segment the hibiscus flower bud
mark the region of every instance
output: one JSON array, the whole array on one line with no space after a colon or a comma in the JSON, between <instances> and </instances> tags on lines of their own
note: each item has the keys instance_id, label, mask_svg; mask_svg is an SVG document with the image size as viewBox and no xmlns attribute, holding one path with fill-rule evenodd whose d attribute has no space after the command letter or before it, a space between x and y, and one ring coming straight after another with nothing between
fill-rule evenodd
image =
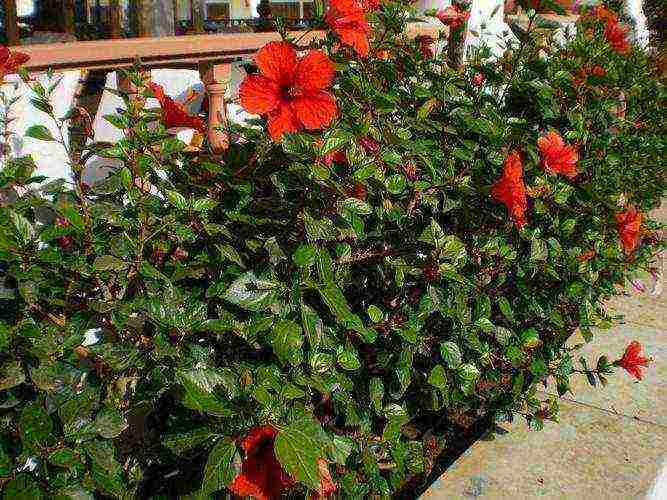
<instances>
[{"instance_id":1,"label":"hibiscus flower bud","mask_svg":"<svg viewBox=\"0 0 667 500\"><path fill-rule=\"evenodd\" d=\"M594 76L601 78L605 76L606 76L607 73L605 68L601 66L597 65L595 65L591 70L591 74Z\"/></svg>"},{"instance_id":2,"label":"hibiscus flower bud","mask_svg":"<svg viewBox=\"0 0 667 500\"><path fill-rule=\"evenodd\" d=\"M55 220L55 225L58 227L64 227L69 226L69 221L63 217L62 216L58 216Z\"/></svg>"},{"instance_id":3,"label":"hibiscus flower bud","mask_svg":"<svg viewBox=\"0 0 667 500\"><path fill-rule=\"evenodd\" d=\"M440 271L438 263L434 261L429 261L422 269L422 275L425 281L429 283L432 283L438 280L440 276Z\"/></svg>"},{"instance_id":4,"label":"hibiscus flower bud","mask_svg":"<svg viewBox=\"0 0 667 500\"><path fill-rule=\"evenodd\" d=\"M181 247L179 245L174 251L172 255L173 260L178 261L176 262L181 261L186 259L189 255L187 251Z\"/></svg>"},{"instance_id":5,"label":"hibiscus flower bud","mask_svg":"<svg viewBox=\"0 0 667 500\"><path fill-rule=\"evenodd\" d=\"M380 146L378 142L369 136L365 136L357 140L359 144L367 153L374 154L378 153Z\"/></svg>"},{"instance_id":6,"label":"hibiscus flower bud","mask_svg":"<svg viewBox=\"0 0 667 500\"><path fill-rule=\"evenodd\" d=\"M64 250L67 250L71 248L73 244L73 240L72 236L67 235L69 236L64 236L56 239L56 241L59 247Z\"/></svg>"},{"instance_id":7,"label":"hibiscus flower bud","mask_svg":"<svg viewBox=\"0 0 667 500\"><path fill-rule=\"evenodd\" d=\"M473 76L472 81L473 85L478 86L482 86L485 81L485 77L483 73L478 73Z\"/></svg>"}]
</instances>

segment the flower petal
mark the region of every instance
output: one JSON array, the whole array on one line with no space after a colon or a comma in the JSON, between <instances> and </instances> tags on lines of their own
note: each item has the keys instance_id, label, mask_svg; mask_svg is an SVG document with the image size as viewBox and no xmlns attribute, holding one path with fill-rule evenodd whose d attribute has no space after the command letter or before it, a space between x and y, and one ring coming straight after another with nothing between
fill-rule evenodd
<instances>
[{"instance_id":1,"label":"flower petal","mask_svg":"<svg viewBox=\"0 0 667 500\"><path fill-rule=\"evenodd\" d=\"M278 142L281 140L284 133L296 132L300 130L300 125L296 116L289 103L281 103L277 110L270 114L268 120L268 127L269 133L274 141Z\"/></svg>"},{"instance_id":2,"label":"flower petal","mask_svg":"<svg viewBox=\"0 0 667 500\"><path fill-rule=\"evenodd\" d=\"M319 129L328 126L338 114L337 105L332 95L327 92L322 91L314 94L311 94L293 99L291 104L296 116L303 127L309 130Z\"/></svg>"},{"instance_id":3,"label":"flower petal","mask_svg":"<svg viewBox=\"0 0 667 500\"><path fill-rule=\"evenodd\" d=\"M295 72L294 85L302 90L313 92L325 89L331 84L335 75L335 67L333 62L320 50L310 50L308 54L299 61Z\"/></svg>"},{"instance_id":4,"label":"flower petal","mask_svg":"<svg viewBox=\"0 0 667 500\"><path fill-rule=\"evenodd\" d=\"M276 82L262 76L254 75L248 75L239 87L239 96L241 105L247 112L257 114L265 114L275 110L280 105L280 89Z\"/></svg>"},{"instance_id":5,"label":"flower petal","mask_svg":"<svg viewBox=\"0 0 667 500\"><path fill-rule=\"evenodd\" d=\"M292 45L286 42L276 42L267 43L257 54L255 60L258 67L263 76L274 81L280 85L285 85L292 82L294 75L294 71L297 64L297 58L296 53Z\"/></svg>"},{"instance_id":6,"label":"flower petal","mask_svg":"<svg viewBox=\"0 0 667 500\"><path fill-rule=\"evenodd\" d=\"M353 29L339 29L337 32L343 43L352 47L360 56L365 57L370 53L370 47L367 35L363 32Z\"/></svg>"}]
</instances>

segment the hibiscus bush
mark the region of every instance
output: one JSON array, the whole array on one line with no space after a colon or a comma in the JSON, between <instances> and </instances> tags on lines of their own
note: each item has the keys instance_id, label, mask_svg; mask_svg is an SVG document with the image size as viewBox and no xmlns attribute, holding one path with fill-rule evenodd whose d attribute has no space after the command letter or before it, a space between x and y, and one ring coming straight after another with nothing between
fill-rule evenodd
<instances>
[{"instance_id":1,"label":"hibiscus bush","mask_svg":"<svg viewBox=\"0 0 667 500\"><path fill-rule=\"evenodd\" d=\"M654 256L662 247L658 223L649 216L664 194L664 87L648 56L630 45L616 15L601 7L583 15L563 47L552 43L542 20L531 12L528 31L519 30L503 56L494 60L486 47L472 51L461 66L454 50L447 50L447 29L436 36L407 36L413 12L402 3L333 0L315 9L323 35L305 47L287 35L261 49L240 88L238 103L258 118L228 127L230 147L220 155L185 147L163 124L202 128L206 116L192 117L137 70L129 74L143 97L156 96L167 109L151 109L125 95L125 109L107 119L126 133L115 145L67 144L40 125L26 135L68 147L72 179L48 180L35 176L31 158L14 158L6 141L0 178L0 482L5 498L224 498L231 494L263 499L290 497L384 498L420 484L441 451L457 445L458 434L477 422L522 416L534 430L558 414L558 398L537 397L540 384L552 384L562 396L575 375L603 385L611 373L622 368L639 379L649 360L639 344L586 361L566 341L578 329L587 341L618 318L604 304L635 277L655 272ZM121 163L105 180L87 185L84 165L94 153ZM459 41L468 15L461 6L436 14ZM50 113L49 89L22 75L35 91L34 105ZM61 127L86 118L77 111L55 119ZM22 58L7 52L3 73L15 70ZM2 93L5 108L13 99Z\"/></svg>"}]
</instances>

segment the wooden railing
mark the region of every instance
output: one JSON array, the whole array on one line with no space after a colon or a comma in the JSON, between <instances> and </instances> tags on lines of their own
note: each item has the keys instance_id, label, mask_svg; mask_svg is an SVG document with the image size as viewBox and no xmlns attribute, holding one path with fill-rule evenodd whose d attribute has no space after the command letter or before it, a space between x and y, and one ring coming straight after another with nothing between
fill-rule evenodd
<instances>
[{"instance_id":1,"label":"wooden railing","mask_svg":"<svg viewBox=\"0 0 667 500\"><path fill-rule=\"evenodd\" d=\"M40 72L48 69L61 70L81 69L111 71L132 66L139 62L143 68L181 68L198 69L206 91L209 113L207 134L212 152L220 152L228 147L228 137L221 130L226 122L225 94L230 75L231 63L251 56L267 43L281 38L277 32L209 35L200 35L79 42L23 46L19 49L31 57L24 67L30 72ZM412 37L421 34L437 35L439 27L421 23L410 25L407 34ZM294 34L304 46L323 36L322 32L314 31L309 33L299 32ZM132 94L133 90L130 82L121 80L118 86Z\"/></svg>"}]
</instances>

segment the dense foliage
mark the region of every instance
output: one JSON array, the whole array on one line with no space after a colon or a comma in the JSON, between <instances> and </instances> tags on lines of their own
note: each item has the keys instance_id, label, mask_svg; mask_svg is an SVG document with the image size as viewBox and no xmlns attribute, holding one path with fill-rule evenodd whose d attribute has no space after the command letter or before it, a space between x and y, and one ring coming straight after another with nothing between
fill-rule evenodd
<instances>
[{"instance_id":1,"label":"dense foliage","mask_svg":"<svg viewBox=\"0 0 667 500\"><path fill-rule=\"evenodd\" d=\"M0 483L6 498L162 498L235 494L271 499L285 493L348 498L387 497L430 466L443 445L429 427L444 419L463 424L484 416L523 415L534 429L557 416L557 400L539 400L536 386L551 380L564 395L575 372L601 382L618 366L641 378L642 348L634 343L617 362L605 356L583 367L565 342L577 328L588 339L615 319L602 305L637 274L651 272L652 258L661 247L657 223L648 216L664 193L664 89L646 55L626 44L622 27L612 13L598 8L582 18L565 46L552 44L537 17L498 61L479 49L460 67L427 37L406 37L406 8L401 4L336 0L320 16L328 34L298 57L288 42L263 48L241 91L240 103L263 116L252 126L232 126L232 146L221 156L190 152L159 123L184 111L171 101L168 114L126 98L126 109L108 120L127 133L116 145L71 148L73 181L36 179L30 158L11 159L6 149L0 179ZM85 184L83 163L95 151L124 164L101 183ZM49 112L49 89L32 82L36 106ZM438 13L460 35L461 10ZM147 97L160 92L138 72L131 75ZM27 134L43 140L60 140L38 125ZM83 117L75 112L58 120L64 126Z\"/></svg>"}]
</instances>

